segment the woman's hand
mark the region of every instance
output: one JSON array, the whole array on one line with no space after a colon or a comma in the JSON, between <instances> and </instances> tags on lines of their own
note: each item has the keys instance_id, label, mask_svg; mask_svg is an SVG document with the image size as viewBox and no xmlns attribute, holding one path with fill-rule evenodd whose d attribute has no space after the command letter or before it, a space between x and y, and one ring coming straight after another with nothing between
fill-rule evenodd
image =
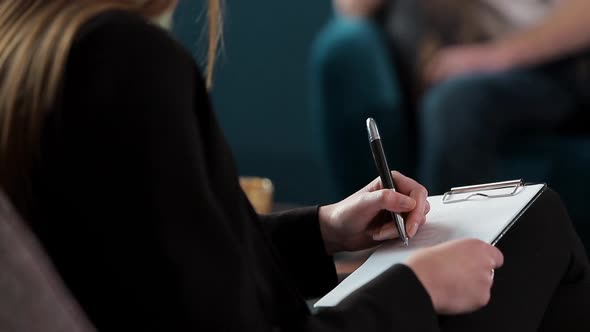
<instances>
[{"instance_id":1,"label":"woman's hand","mask_svg":"<svg viewBox=\"0 0 590 332\"><path fill-rule=\"evenodd\" d=\"M403 213L406 224L406 229L409 237L413 237L421 225L425 223L426 215L430 209L427 199L428 193L422 185L398 172L393 171L392 175L398 192L383 188L381 181L377 178L365 187L342 201L331 205L321 207L319 211L320 227L326 250L330 254L340 251L352 251L370 248L382 241L399 237L395 224L388 211Z\"/></svg>"},{"instance_id":2,"label":"woman's hand","mask_svg":"<svg viewBox=\"0 0 590 332\"><path fill-rule=\"evenodd\" d=\"M435 310L439 314L459 314L472 312L486 305L490 299L490 292L493 282L494 270L503 265L503 255L498 249L485 242L474 239L466 239L447 242L430 248L420 250L409 258L406 263L414 272L429 294Z\"/></svg>"}]
</instances>

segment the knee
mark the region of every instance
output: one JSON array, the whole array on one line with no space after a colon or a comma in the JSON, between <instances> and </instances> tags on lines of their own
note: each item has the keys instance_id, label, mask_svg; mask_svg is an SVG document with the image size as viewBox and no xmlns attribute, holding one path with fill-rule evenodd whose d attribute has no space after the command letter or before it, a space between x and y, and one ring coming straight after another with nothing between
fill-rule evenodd
<instances>
[{"instance_id":1,"label":"knee","mask_svg":"<svg viewBox=\"0 0 590 332\"><path fill-rule=\"evenodd\" d=\"M386 38L383 33L375 23L367 19L351 18L335 18L322 30L313 42L310 60L312 87L314 93L325 99L337 100L339 108L348 108L357 105L364 107L379 105L394 106L401 99Z\"/></svg>"},{"instance_id":2,"label":"knee","mask_svg":"<svg viewBox=\"0 0 590 332\"><path fill-rule=\"evenodd\" d=\"M529 233L535 234L538 239L545 237L556 242L556 246L573 249L575 253L584 256L585 250L570 218L565 205L559 194L549 188L547 188L536 200L521 218L522 228Z\"/></svg>"},{"instance_id":3,"label":"knee","mask_svg":"<svg viewBox=\"0 0 590 332\"><path fill-rule=\"evenodd\" d=\"M452 139L453 136L464 137L467 132L476 132L484 130L491 112L494 97L488 88L489 81L484 77L475 77L459 77L439 84L433 87L424 97L421 103L420 118L423 132L427 135L444 136L445 139ZM452 134L457 132L457 136Z\"/></svg>"},{"instance_id":4,"label":"knee","mask_svg":"<svg viewBox=\"0 0 590 332\"><path fill-rule=\"evenodd\" d=\"M338 69L346 69L349 65L351 61L356 62L369 60L377 53L384 51L383 47L379 41L381 32L370 20L358 18L335 18L325 26L313 42L311 57L312 66L322 69L338 66Z\"/></svg>"}]
</instances>

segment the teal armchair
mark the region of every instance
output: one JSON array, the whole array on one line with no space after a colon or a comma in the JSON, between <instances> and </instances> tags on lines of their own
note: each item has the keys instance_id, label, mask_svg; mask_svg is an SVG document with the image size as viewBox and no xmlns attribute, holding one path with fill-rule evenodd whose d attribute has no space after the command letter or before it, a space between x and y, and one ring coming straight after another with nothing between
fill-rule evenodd
<instances>
[{"instance_id":1,"label":"teal armchair","mask_svg":"<svg viewBox=\"0 0 590 332\"><path fill-rule=\"evenodd\" d=\"M311 115L321 154L328 165L337 196L344 197L357 190L376 177L377 173L372 160L365 124L365 120L369 117L375 118L382 132L392 134L382 138L388 154L387 158L391 167L412 174L414 165L413 158L412 138L406 124L405 112L398 111L404 107L399 84L396 80L386 44L377 26L363 20L334 20L326 26L315 41L312 51L310 92L311 100Z\"/></svg>"}]
</instances>

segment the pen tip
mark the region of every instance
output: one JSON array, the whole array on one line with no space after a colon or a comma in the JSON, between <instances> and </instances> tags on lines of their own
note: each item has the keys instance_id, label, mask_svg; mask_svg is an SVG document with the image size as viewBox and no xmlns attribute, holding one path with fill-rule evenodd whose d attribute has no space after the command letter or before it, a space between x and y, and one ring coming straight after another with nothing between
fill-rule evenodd
<instances>
[{"instance_id":1,"label":"pen tip","mask_svg":"<svg viewBox=\"0 0 590 332\"><path fill-rule=\"evenodd\" d=\"M409 240L408 239L404 239L403 242L404 242L404 246L408 246L409 244Z\"/></svg>"}]
</instances>

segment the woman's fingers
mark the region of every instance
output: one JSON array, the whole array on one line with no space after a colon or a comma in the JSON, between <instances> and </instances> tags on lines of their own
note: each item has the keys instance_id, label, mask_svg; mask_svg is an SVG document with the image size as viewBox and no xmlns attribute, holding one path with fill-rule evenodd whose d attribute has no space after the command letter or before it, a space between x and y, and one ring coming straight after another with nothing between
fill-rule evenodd
<instances>
[{"instance_id":1,"label":"woman's fingers","mask_svg":"<svg viewBox=\"0 0 590 332\"><path fill-rule=\"evenodd\" d=\"M397 192L388 199L384 200L385 204L381 207L390 211L401 212L409 212L405 218L406 224L406 230L409 237L414 237L420 226L424 224L426 220L426 215L430 210L430 205L427 200L428 193L424 186L423 186L416 181L396 171L392 171L392 175L396 188ZM370 193L381 192L383 187L378 177L362 190ZM402 200L398 195L404 196L412 198L415 203L414 207L408 211L408 205L404 206L400 206L398 202ZM394 202L394 197L397 202Z\"/></svg>"},{"instance_id":2,"label":"woman's fingers","mask_svg":"<svg viewBox=\"0 0 590 332\"><path fill-rule=\"evenodd\" d=\"M383 189L364 194L363 198L358 204L358 208L362 211L371 215L376 215L381 211L385 210L396 213L403 213L411 211L415 209L417 203L412 197L387 189ZM368 235L369 235L376 241L382 241L394 238L398 236L398 233L395 225L391 220L372 228L367 228ZM373 216L371 216L367 219L373 219Z\"/></svg>"},{"instance_id":3,"label":"woman's fingers","mask_svg":"<svg viewBox=\"0 0 590 332\"><path fill-rule=\"evenodd\" d=\"M417 188L425 188L415 180L409 177L408 177L397 171L393 171L391 172L393 180L396 186L396 190L406 194L410 194L409 193Z\"/></svg>"},{"instance_id":4,"label":"woman's fingers","mask_svg":"<svg viewBox=\"0 0 590 332\"><path fill-rule=\"evenodd\" d=\"M366 209L377 212L381 210L386 210L394 212L408 212L414 210L417 204L416 200L414 198L392 190L386 189L374 191L366 194L364 199L360 203L360 209Z\"/></svg>"},{"instance_id":5,"label":"woman's fingers","mask_svg":"<svg viewBox=\"0 0 590 332\"><path fill-rule=\"evenodd\" d=\"M494 263L494 264L493 268L500 268L504 263L504 257L502 253L498 248L494 246L490 246L489 248L490 254Z\"/></svg>"},{"instance_id":6,"label":"woman's fingers","mask_svg":"<svg viewBox=\"0 0 590 332\"><path fill-rule=\"evenodd\" d=\"M408 235L410 238L415 236L420 226L422 226L426 221L426 215L429 209L429 204L427 200L428 193L424 187L421 186L416 188L410 193L410 197L414 198L416 202L416 207L406 215L406 227Z\"/></svg>"},{"instance_id":7,"label":"woman's fingers","mask_svg":"<svg viewBox=\"0 0 590 332\"><path fill-rule=\"evenodd\" d=\"M391 171L392 177L397 191L404 194L409 195L414 189L421 188L427 190L423 186L413 179L404 175L397 171ZM370 183L364 188L360 190L362 191L369 192L378 190L383 189L382 183L379 177L377 177Z\"/></svg>"}]
</instances>

